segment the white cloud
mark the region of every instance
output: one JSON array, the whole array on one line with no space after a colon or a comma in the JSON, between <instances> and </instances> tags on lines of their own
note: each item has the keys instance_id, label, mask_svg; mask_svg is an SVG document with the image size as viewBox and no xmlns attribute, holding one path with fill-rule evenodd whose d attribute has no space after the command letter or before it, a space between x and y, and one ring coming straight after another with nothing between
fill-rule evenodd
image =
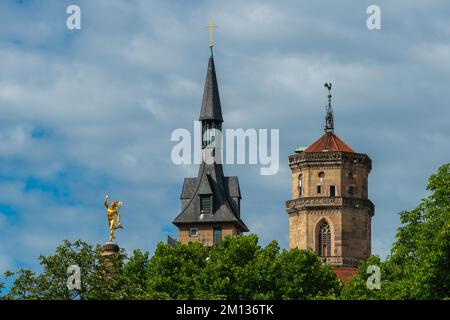
<instances>
[{"instance_id":1,"label":"white cloud","mask_svg":"<svg viewBox=\"0 0 450 320\"><path fill-rule=\"evenodd\" d=\"M287 247L288 224L283 202L290 198L290 173L285 160L295 147L309 144L321 134L326 96L322 83L332 80L337 132L352 146L370 154L375 164L370 180L370 191L377 207L374 223L374 251L386 253L398 223L397 211L415 206L423 191L426 178L441 163L447 161L449 108L444 95L450 83L447 73L449 48L441 35L448 14L431 5L424 12L440 21L432 26L418 22L421 15L417 2L409 4L408 16L397 15L405 10L399 5L382 4L387 24L380 34L367 33L363 10L347 3L323 6L322 2L306 5L295 2L272 3L215 1L189 6L173 2L103 0L99 1L81 1L84 28L76 34L65 30L63 4L37 3L27 10L1 4L0 59L0 163L2 204L11 206L17 212L13 222L0 218L0 241L5 244L0 250L0 267L21 262L34 264L39 253L50 253L64 238L103 242L107 236L103 198L106 192L124 202L124 231L118 235L120 244L129 249L139 247L149 250L165 238L165 230L180 210L179 195L184 177L197 175L196 166L174 166L170 160L170 133L181 126L190 129L199 112L208 55L208 33L204 26L211 16L220 27L216 33L215 58L226 127L261 128L280 128L280 171L277 176L259 177L257 167L226 166L226 175L239 175L243 196L242 215L252 232L258 233L264 243L276 238ZM44 185L26 190L29 178L40 180ZM24 22L37 20L35 29ZM11 12L16 13L16 22L9 17ZM32 134L41 129L42 136Z\"/></svg>"}]
</instances>

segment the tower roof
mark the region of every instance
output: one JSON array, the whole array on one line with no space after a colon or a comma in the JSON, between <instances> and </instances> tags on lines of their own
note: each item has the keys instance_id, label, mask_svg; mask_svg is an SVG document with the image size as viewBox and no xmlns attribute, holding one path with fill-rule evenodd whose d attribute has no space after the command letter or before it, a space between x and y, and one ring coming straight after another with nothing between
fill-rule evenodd
<instances>
[{"instance_id":1,"label":"tower roof","mask_svg":"<svg viewBox=\"0 0 450 320\"><path fill-rule=\"evenodd\" d=\"M238 202L241 198L238 179L237 177L224 177L221 164L210 164L202 163L200 166L197 178L185 178L184 184L180 198L186 201L180 214L171 222L177 225L207 223L228 223L236 225L242 231L248 231L247 227L240 217ZM210 194L213 196L213 212L210 214L200 214L200 200L199 195Z\"/></svg>"},{"instance_id":2,"label":"tower roof","mask_svg":"<svg viewBox=\"0 0 450 320\"><path fill-rule=\"evenodd\" d=\"M217 81L213 56L211 55L209 59L203 97L201 110L199 119L200 121L207 120L213 120L223 122L219 93Z\"/></svg>"},{"instance_id":3,"label":"tower roof","mask_svg":"<svg viewBox=\"0 0 450 320\"><path fill-rule=\"evenodd\" d=\"M233 224L241 231L248 231L247 227L240 217L240 202L241 196L238 179L237 177L225 177L223 171L222 164L214 162L208 165L203 159L196 178L185 178L181 194L182 206L182 212L171 222L178 226L185 225L210 224ZM211 49L211 55L209 59L204 92L202 106L199 121L212 121L223 122L218 88L215 70L214 61ZM210 213L203 213L201 209L201 197L207 195L212 195L212 207Z\"/></svg>"},{"instance_id":4,"label":"tower roof","mask_svg":"<svg viewBox=\"0 0 450 320\"><path fill-rule=\"evenodd\" d=\"M350 152L355 153L355 151L349 146L333 132L325 132L321 137L304 150L304 152L318 152L335 151L339 151Z\"/></svg>"}]
</instances>

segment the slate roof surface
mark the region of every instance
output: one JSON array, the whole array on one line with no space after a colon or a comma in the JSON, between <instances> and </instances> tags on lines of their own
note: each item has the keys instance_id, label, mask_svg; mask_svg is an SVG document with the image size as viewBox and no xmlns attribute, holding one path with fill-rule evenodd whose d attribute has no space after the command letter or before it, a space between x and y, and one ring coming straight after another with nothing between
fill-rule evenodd
<instances>
[{"instance_id":1,"label":"slate roof surface","mask_svg":"<svg viewBox=\"0 0 450 320\"><path fill-rule=\"evenodd\" d=\"M219 93L216 75L214 61L213 57L210 57L209 59L204 91L201 110L199 119L200 121L207 120L215 120L221 122L223 122Z\"/></svg>"}]
</instances>

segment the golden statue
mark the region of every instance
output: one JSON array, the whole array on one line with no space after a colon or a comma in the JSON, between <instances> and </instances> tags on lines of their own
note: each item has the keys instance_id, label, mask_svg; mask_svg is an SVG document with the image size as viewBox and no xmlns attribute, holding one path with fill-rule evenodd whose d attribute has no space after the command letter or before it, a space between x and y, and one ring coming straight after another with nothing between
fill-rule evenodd
<instances>
[{"instance_id":1,"label":"golden statue","mask_svg":"<svg viewBox=\"0 0 450 320\"><path fill-rule=\"evenodd\" d=\"M120 210L122 206L123 203L120 201L113 201L109 206L108 203L109 195L106 195L104 202L104 206L105 205L107 209L107 213L108 223L110 231L110 240L111 242L114 238L115 240L114 231L117 229L123 229L122 225L120 221Z\"/></svg>"}]
</instances>

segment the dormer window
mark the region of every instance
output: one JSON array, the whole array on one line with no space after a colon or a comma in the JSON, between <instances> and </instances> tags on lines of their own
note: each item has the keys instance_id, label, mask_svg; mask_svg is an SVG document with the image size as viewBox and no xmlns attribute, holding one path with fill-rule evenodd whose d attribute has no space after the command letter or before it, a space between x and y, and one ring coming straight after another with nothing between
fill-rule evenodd
<instances>
[{"instance_id":1,"label":"dormer window","mask_svg":"<svg viewBox=\"0 0 450 320\"><path fill-rule=\"evenodd\" d=\"M212 214L212 195L200 195L200 213L203 214Z\"/></svg>"}]
</instances>

